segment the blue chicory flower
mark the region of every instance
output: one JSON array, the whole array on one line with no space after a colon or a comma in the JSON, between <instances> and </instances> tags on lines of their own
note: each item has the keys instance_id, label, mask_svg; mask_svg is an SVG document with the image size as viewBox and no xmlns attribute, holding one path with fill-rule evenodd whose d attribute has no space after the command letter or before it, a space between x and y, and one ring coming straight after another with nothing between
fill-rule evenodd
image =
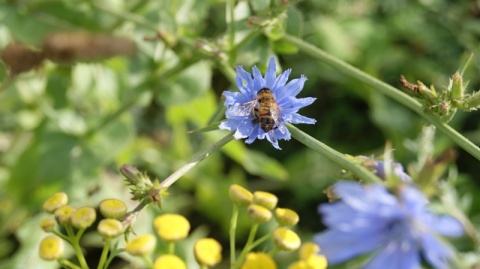
<instances>
[{"instance_id":1,"label":"blue chicory flower","mask_svg":"<svg viewBox=\"0 0 480 269\"><path fill-rule=\"evenodd\" d=\"M236 78L236 82L240 92L230 92L226 91L223 93L226 99L224 104L227 108L226 113L227 120L222 122L219 126L220 129L235 131L234 136L235 139L248 138L244 141L249 144L258 139L262 139L266 138L275 148L280 149L278 143L278 139L290 140L291 136L284 123L291 123L295 124L299 123L314 124L317 120L302 116L297 113L299 109L312 104L316 98L309 97L305 98L296 98L296 96L302 89L306 80L305 76L287 82L291 69L287 70L277 77L275 60L272 56L271 58L264 78L256 65L252 69L253 77L240 66L236 67L237 74ZM273 128L262 128L261 119L257 116L255 112L261 105L258 101L258 92L266 88L272 94L276 104L278 105L278 110L268 106L267 111L274 120L274 124Z\"/></svg>"},{"instance_id":2,"label":"blue chicory flower","mask_svg":"<svg viewBox=\"0 0 480 269\"><path fill-rule=\"evenodd\" d=\"M385 165L391 164L392 166L392 170L391 172L402 181L407 183L412 182L412 178L404 171L404 168L402 164L397 162L393 162L385 163L387 162L381 160L371 159L365 156L366 160L362 163L365 167L373 169L375 174L376 175L381 178L381 179L386 180L385 168Z\"/></svg>"},{"instance_id":3,"label":"blue chicory flower","mask_svg":"<svg viewBox=\"0 0 480 269\"><path fill-rule=\"evenodd\" d=\"M372 258L364 265L364 269L390 269L421 268L421 256L436 269L449 269L448 261L453 255L452 249L440 241L437 235L456 237L463 235L463 226L455 219L447 215L437 216L426 209L427 200L422 193L411 185L403 185L399 190L399 198L388 192L384 186L376 184L364 186L355 182L341 181L334 185L334 192L342 199L334 203L322 205L318 208L323 217L323 221L328 230L314 236L314 242L320 246L322 254L326 256L329 264L338 264L362 254L373 252Z\"/></svg>"}]
</instances>

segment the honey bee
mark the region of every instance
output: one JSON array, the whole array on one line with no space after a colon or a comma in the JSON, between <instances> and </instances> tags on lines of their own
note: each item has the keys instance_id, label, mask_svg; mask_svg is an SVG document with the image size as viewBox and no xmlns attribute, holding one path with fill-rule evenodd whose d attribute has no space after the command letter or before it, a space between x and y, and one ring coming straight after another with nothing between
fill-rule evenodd
<instances>
[{"instance_id":1,"label":"honey bee","mask_svg":"<svg viewBox=\"0 0 480 269\"><path fill-rule=\"evenodd\" d=\"M259 124L261 129L265 132L270 134L273 143L277 141L273 131L278 128L282 133L286 133L285 127L281 122L281 110L276 101L272 91L268 88L264 87L257 92L257 97L255 100L235 106L229 111L226 112L230 114L226 116L249 116L253 115L254 119L251 121L255 124Z\"/></svg>"},{"instance_id":2,"label":"honey bee","mask_svg":"<svg viewBox=\"0 0 480 269\"><path fill-rule=\"evenodd\" d=\"M258 96L256 104L253 108L253 113L256 119L254 119L254 123L259 123L262 130L269 132L277 128L277 124L279 117L280 110L271 90L264 87L258 91L257 96Z\"/></svg>"}]
</instances>

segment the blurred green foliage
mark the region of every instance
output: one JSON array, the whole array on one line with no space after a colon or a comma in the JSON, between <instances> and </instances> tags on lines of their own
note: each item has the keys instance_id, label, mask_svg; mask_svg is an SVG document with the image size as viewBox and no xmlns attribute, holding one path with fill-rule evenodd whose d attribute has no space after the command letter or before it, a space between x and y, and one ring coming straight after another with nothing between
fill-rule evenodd
<instances>
[{"instance_id":1,"label":"blurred green foliage","mask_svg":"<svg viewBox=\"0 0 480 269\"><path fill-rule=\"evenodd\" d=\"M121 37L134 42L137 51L130 56L120 55L85 61L63 63L47 60L29 72L9 77L6 64L0 66L0 268L47 268L55 265L37 261L36 248L43 233L38 226L40 206L47 197L58 191L68 192L73 204L96 206L102 199L113 197L129 201L128 190L123 184L117 168L124 163L129 163L161 180L176 170L197 152L219 140L226 133L222 131L188 134L189 130L205 127L222 104L221 92L237 88L222 64L224 54L228 66L242 65L247 69L256 64L263 71L269 56L276 54L282 67L292 69L292 78L305 74L309 78L300 96L314 96L318 100L301 114L317 119L316 126L298 126L304 131L341 152L356 155L382 154L386 141L391 141L396 160L408 166L416 162L421 147L407 147L420 136L424 122L412 112L368 87L301 53L293 46L277 38L284 32L298 36L392 85L399 87L398 78L403 73L409 80L435 84L439 88L448 86L448 79L461 65L470 52L477 54L463 77L470 80L469 90L480 89L478 46L480 34L480 7L477 1L425 1L391 0L331 1L325 0L289 1L286 13L262 33L251 32L256 19L276 15L269 7L270 1L237 1L234 15L235 49L221 52L228 39L229 20L223 0L120 1L4 0L0 2L0 48L5 48L9 42L18 41L36 49L41 49L48 35L57 32L82 32ZM246 146L243 141L234 141L209 157L170 188L171 195L165 202L164 211L184 214L191 222L194 229L218 239L226 246L231 208L227 193L230 183L247 185L250 190L271 191L280 197L280 206L295 209L300 215L299 232L305 241L322 229L315 207L326 200L324 190L340 173L340 168L293 140L280 142L283 151L278 151L264 140ZM458 170L457 187L459 197L468 197L464 207L475 224L479 221L478 162L461 149L450 171ZM475 143L480 143L480 128L477 113L458 113L450 124ZM454 146L452 142L438 133L432 141L434 156ZM241 220L238 238L245 238L248 220ZM150 230L149 222L139 223L139 230ZM159 211L142 211L148 219ZM253 37L241 42L248 34ZM88 246L98 247L99 241ZM92 46L85 51L99 49Z\"/></svg>"}]
</instances>

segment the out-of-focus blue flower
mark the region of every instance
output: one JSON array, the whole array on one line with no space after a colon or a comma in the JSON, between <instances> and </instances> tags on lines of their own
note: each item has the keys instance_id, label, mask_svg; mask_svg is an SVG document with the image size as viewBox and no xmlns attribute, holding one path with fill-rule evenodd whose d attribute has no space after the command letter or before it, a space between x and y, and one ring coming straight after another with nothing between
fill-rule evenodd
<instances>
[{"instance_id":1,"label":"out-of-focus blue flower","mask_svg":"<svg viewBox=\"0 0 480 269\"><path fill-rule=\"evenodd\" d=\"M319 210L328 229L314 237L314 242L320 246L322 254L326 256L329 264L337 264L363 254L372 252L373 256L365 265L364 269L390 269L421 268L421 256L435 268L440 269L450 268L447 261L453 256L453 251L436 236L457 237L463 235L463 227L457 220L447 215L437 216L426 209L427 200L420 191L410 185L404 185L399 188L398 197L391 194L381 185L369 185L365 186L354 182L340 181L334 187L334 191L341 200L331 204L320 205Z\"/></svg>"},{"instance_id":2,"label":"out-of-focus blue flower","mask_svg":"<svg viewBox=\"0 0 480 269\"><path fill-rule=\"evenodd\" d=\"M305 98L296 98L296 96L302 89L306 80L305 76L287 82L291 69L287 70L277 77L275 59L271 57L265 76L263 77L256 65L252 69L253 76L247 72L240 66L236 67L237 74L236 78L236 82L240 92L231 92L225 91L223 94L226 99L224 104L227 108L226 113L227 120L220 124L218 128L235 131L234 136L237 139L248 138L244 141L249 144L258 139L262 139L266 138L275 148L280 149L278 143L278 139L289 140L291 136L284 123L291 123L295 124L299 123L314 124L316 120L297 114L298 110L313 103L316 98L309 97ZM259 119L255 112L261 105L258 101L258 92L265 88L270 90L278 107L278 111L272 107L268 109L275 122L274 128L266 131L260 127Z\"/></svg>"},{"instance_id":3,"label":"out-of-focus blue flower","mask_svg":"<svg viewBox=\"0 0 480 269\"><path fill-rule=\"evenodd\" d=\"M374 169L374 171L376 175L384 180L386 179L385 170L385 168L386 162L373 159L368 159L370 160L364 163L366 167ZM406 173L405 172L403 167L401 163L396 162L392 162L392 173L397 177L404 182L412 182L412 178Z\"/></svg>"}]
</instances>

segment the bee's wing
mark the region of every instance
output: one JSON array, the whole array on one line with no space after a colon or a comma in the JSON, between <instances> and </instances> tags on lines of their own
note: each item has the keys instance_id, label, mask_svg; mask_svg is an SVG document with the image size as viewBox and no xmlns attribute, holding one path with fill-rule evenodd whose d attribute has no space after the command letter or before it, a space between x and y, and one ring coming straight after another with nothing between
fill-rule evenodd
<instances>
[{"instance_id":1,"label":"bee's wing","mask_svg":"<svg viewBox=\"0 0 480 269\"><path fill-rule=\"evenodd\" d=\"M282 110L278 109L273 112L275 113L272 113L272 116L275 121L275 128L273 129L278 129L283 135L287 130L285 124L281 115L281 111ZM273 136L273 131L272 133L272 138Z\"/></svg>"},{"instance_id":2,"label":"bee's wing","mask_svg":"<svg viewBox=\"0 0 480 269\"><path fill-rule=\"evenodd\" d=\"M252 115L253 111L253 109L257 103L257 100L254 100L249 102L238 105L233 106L228 108L226 112L226 116L227 118L231 117L240 116L248 116Z\"/></svg>"}]
</instances>

